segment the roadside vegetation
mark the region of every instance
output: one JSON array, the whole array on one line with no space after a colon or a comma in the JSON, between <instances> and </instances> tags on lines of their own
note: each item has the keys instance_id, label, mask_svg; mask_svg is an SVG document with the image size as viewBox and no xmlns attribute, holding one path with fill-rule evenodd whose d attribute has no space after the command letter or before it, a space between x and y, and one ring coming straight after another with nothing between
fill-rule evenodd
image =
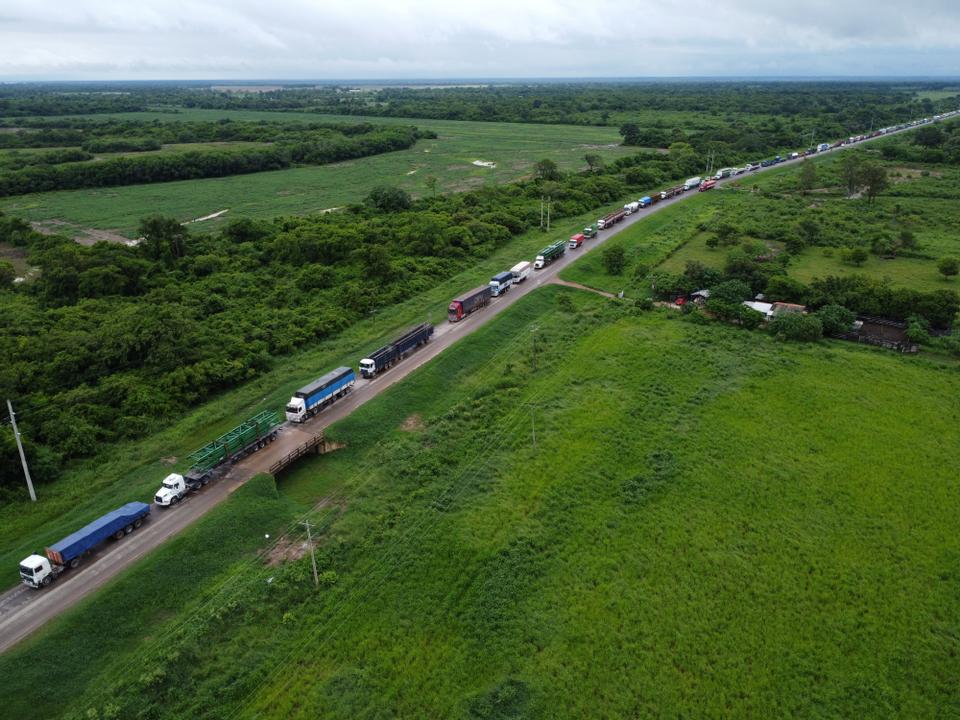
<instances>
[{"instance_id":1,"label":"roadside vegetation","mask_svg":"<svg viewBox=\"0 0 960 720\"><path fill-rule=\"evenodd\" d=\"M624 291L627 296L671 300L733 280L739 283L723 309L715 296L706 306L712 314L741 323L757 324L730 309L762 292L765 300L798 303L813 310L838 304L856 313L908 323L911 340L930 342L930 330L949 334L960 306L960 288L956 281L960 241L956 235L960 154L952 152L960 136L960 123L946 123L856 149L806 161L798 167L775 171L755 178L748 176L731 185L658 214L657 218L631 229L563 273L563 278L613 292ZM960 352L960 336L934 342L953 352ZM610 265L606 256L615 247L622 248L623 262Z\"/></svg>"},{"instance_id":2,"label":"roadside vegetation","mask_svg":"<svg viewBox=\"0 0 960 720\"><path fill-rule=\"evenodd\" d=\"M4 707L54 717L365 717L423 715L459 718L624 716L649 714L816 715L824 708L847 717L926 716L957 703L958 660L950 648L960 610L950 575L960 546L952 530L958 512L951 458L960 437L951 402L959 388L953 366L845 345L787 346L764 336L714 324L704 326L669 311L643 312L575 290L544 287L330 430L348 449L307 462L279 480L280 504L263 480L144 563L0 661ZM252 499L260 516L238 515L238 537L275 531L300 510L315 506L320 587L315 589L302 534L292 523L277 565L214 532ZM223 543L221 568L197 568L198 588L177 577L183 552L199 541ZM53 663L68 693L37 698L27 692ZM169 578L179 603L140 597L140 585ZM537 333L536 365L531 354L530 332ZM536 447L530 435L531 411L536 419Z\"/></svg>"}]
</instances>

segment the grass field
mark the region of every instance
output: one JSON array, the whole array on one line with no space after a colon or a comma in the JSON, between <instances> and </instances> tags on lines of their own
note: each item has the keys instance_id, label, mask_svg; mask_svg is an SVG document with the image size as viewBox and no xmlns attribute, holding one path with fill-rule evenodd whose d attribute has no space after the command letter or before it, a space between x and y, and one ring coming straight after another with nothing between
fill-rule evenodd
<instances>
[{"instance_id":1,"label":"grass field","mask_svg":"<svg viewBox=\"0 0 960 720\"><path fill-rule=\"evenodd\" d=\"M346 450L303 463L279 481L281 501L261 481L196 528L0 662L0 699L9 713L50 717L367 718L394 717L504 718L567 717L932 717L958 707L960 595L956 592L960 493L952 459L960 438L957 368L831 342L799 347L721 325L698 326L663 311L637 315L593 295L544 287L331 430L350 444ZM321 588L314 591L307 557L270 567L217 534L235 511L237 536L282 525L292 510L326 500L313 516L318 529ZM225 543L222 567L197 567L197 587L178 579L177 558L204 539ZM54 666L67 691L56 698L29 692ZM138 594L167 578L182 603L170 605ZM535 327L538 340L536 370L531 361L529 336ZM531 411L536 421L536 448L531 444Z\"/></svg>"},{"instance_id":2,"label":"grass field","mask_svg":"<svg viewBox=\"0 0 960 720\"><path fill-rule=\"evenodd\" d=\"M938 272L934 263L927 259L898 257L893 259L886 259L871 255L863 265L856 267L843 262L838 251L832 248L827 249L814 247L806 250L792 259L788 269L788 275L806 284L816 278L861 274L889 280L892 286L908 287L924 291L947 289L960 289L960 282L945 279ZM696 234L658 267L676 273L683 272L687 262L696 261L720 271L724 265L726 252L723 248L713 249L707 247L706 242L713 233L701 231Z\"/></svg>"},{"instance_id":3,"label":"grass field","mask_svg":"<svg viewBox=\"0 0 960 720\"><path fill-rule=\"evenodd\" d=\"M429 193L425 178L437 177L437 192L461 191L491 183L504 183L530 174L533 163L548 157L566 171L585 167L584 154L595 153L609 160L637 151L619 146L621 138L615 128L417 120L415 125L437 132L437 140L420 140L413 148L347 162L228 177L120 187L51 192L0 199L0 209L33 221L58 220L133 236L141 218L159 211L185 221L228 209L224 215L196 227L207 229L238 216L272 218L279 215L312 213L361 201L374 186L385 184L401 187L417 196ZM220 118L281 120L345 121L342 117L287 113L195 111L176 114L133 113L119 116L132 119L209 120ZM378 123L414 124L411 120L377 118ZM473 165L474 161L495 162L495 169Z\"/></svg>"},{"instance_id":4,"label":"grass field","mask_svg":"<svg viewBox=\"0 0 960 720\"><path fill-rule=\"evenodd\" d=\"M658 211L649 218L620 233L612 240L604 244L603 249L619 246L625 248L627 259L627 269L620 275L611 276L602 264L602 249L591 250L580 261L560 272L562 279L578 283L609 292L617 293L623 290L630 296L635 297L649 294L649 287L643 282L646 272L637 273L638 268L650 269L664 261L676 252L684 252L686 244L699 233L698 225L713 218L724 194L716 191L696 194L672 206Z\"/></svg>"}]
</instances>

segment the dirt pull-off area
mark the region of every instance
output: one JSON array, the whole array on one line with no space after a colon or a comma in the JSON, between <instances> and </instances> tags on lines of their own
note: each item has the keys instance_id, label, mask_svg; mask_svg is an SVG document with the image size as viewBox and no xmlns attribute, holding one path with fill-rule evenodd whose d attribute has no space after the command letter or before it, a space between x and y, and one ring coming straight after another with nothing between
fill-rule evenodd
<instances>
[{"instance_id":1,"label":"dirt pull-off area","mask_svg":"<svg viewBox=\"0 0 960 720\"><path fill-rule=\"evenodd\" d=\"M67 235L80 244L86 246L91 246L98 242L103 241L133 246L139 242L114 232L80 226L61 220L45 220L30 223L37 232L47 235Z\"/></svg>"}]
</instances>

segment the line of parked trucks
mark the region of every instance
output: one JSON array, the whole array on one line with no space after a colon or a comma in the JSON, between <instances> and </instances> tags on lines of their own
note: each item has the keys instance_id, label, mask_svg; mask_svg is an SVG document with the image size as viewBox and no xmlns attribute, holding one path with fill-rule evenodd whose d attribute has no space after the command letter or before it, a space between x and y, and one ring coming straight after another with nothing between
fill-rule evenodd
<instances>
[{"instance_id":1,"label":"line of parked trucks","mask_svg":"<svg viewBox=\"0 0 960 720\"><path fill-rule=\"evenodd\" d=\"M692 177L682 184L638 199L607 215L565 241L559 240L543 248L532 263L523 261L493 276L488 283L451 301L448 308L448 321L458 322L526 280L533 270L543 269L564 255L568 249L576 249L633 213L695 188L702 192L711 189L721 179L747 173L785 161L853 144L889 133L938 121L959 115L959 110L855 136L831 144L823 143L804 151L748 164L740 168L721 168L710 178ZM46 548L44 554L34 553L20 562L19 571L23 583L34 588L46 587L68 569L76 568L84 557L108 540L119 540L141 527L150 515L150 505L140 502L131 502L109 512ZM170 473L153 499L158 506L175 506L189 493L205 486L216 476L216 470L264 447L275 439L282 426L277 411L262 411L189 456L191 467L184 474ZM351 392L358 378L353 368L339 367L296 391L285 407L286 422L302 423ZM359 362L360 377L369 380L388 369L428 342L434 332L433 324L423 323L407 331L393 342L378 349Z\"/></svg>"}]
</instances>

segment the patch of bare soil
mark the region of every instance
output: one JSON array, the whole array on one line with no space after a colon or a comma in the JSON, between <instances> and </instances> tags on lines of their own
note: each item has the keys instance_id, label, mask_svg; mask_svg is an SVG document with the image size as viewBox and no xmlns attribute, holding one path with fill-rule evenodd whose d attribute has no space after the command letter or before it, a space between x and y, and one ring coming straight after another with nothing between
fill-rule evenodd
<instances>
[{"instance_id":1,"label":"patch of bare soil","mask_svg":"<svg viewBox=\"0 0 960 720\"><path fill-rule=\"evenodd\" d=\"M86 246L91 246L97 242L102 241L128 245L134 245L138 242L117 233L110 231L80 226L61 220L45 220L30 223L35 230L45 235L62 234L70 236L77 243Z\"/></svg>"},{"instance_id":2,"label":"patch of bare soil","mask_svg":"<svg viewBox=\"0 0 960 720\"><path fill-rule=\"evenodd\" d=\"M161 458L161 462L166 465L172 465L176 463L178 459L175 455Z\"/></svg>"},{"instance_id":3,"label":"patch of bare soil","mask_svg":"<svg viewBox=\"0 0 960 720\"><path fill-rule=\"evenodd\" d=\"M419 432L424 430L426 426L420 414L416 413L406 418L402 423L400 427L401 430L407 432Z\"/></svg>"},{"instance_id":4,"label":"patch of bare soil","mask_svg":"<svg viewBox=\"0 0 960 720\"><path fill-rule=\"evenodd\" d=\"M292 540L285 537L279 540L270 550L265 557L267 565L271 567L275 567L287 562L295 561L303 557L309 549L308 543L303 539Z\"/></svg>"}]
</instances>

